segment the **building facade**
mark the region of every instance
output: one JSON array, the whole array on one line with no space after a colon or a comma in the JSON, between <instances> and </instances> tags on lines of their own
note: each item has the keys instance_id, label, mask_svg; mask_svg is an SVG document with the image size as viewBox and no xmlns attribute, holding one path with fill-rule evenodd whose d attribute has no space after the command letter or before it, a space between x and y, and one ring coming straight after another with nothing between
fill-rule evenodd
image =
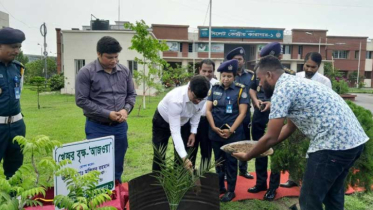
<instances>
[{"instance_id":1,"label":"building facade","mask_svg":"<svg viewBox=\"0 0 373 210\"><path fill-rule=\"evenodd\" d=\"M0 29L5 27L9 27L9 15L7 13L0 11Z\"/></svg>"},{"instance_id":2,"label":"building facade","mask_svg":"<svg viewBox=\"0 0 373 210\"><path fill-rule=\"evenodd\" d=\"M211 47L211 58L216 62L216 69L223 62L227 53L231 50L240 46L246 50L246 68L253 69L259 57L260 50L267 44L271 42L280 42L282 46L283 57L282 62L284 66L298 72L303 70L304 56L310 52L319 52L324 59L318 71L323 74L325 62L329 62L341 71L346 78L359 72L359 77L364 78L365 87L373 87L372 71L373 67L372 57L373 51L373 43L366 37L329 36L327 30L307 29L294 29L287 31L283 28L263 28L220 26L213 26L212 30ZM131 70L135 70L144 68L134 61L136 57L142 57L135 51L129 49L134 32L128 30L123 27L123 22L116 22L116 24L106 26L107 30L94 30L89 26L83 26L83 30L76 29L70 30L56 29L57 35L57 64L58 72L65 72L65 88L60 92L74 95L75 80L77 72L81 67L97 58L96 43L102 36L111 36L117 39L121 44L123 49L120 55L120 62L125 65ZM152 24L151 28L153 37L166 42L169 47L168 51L161 53L162 57L172 66L180 65L186 67L192 72L197 73L198 64L203 58L208 58L209 46L208 40L209 30L207 26L199 26L197 30L191 31L188 25L176 25ZM143 94L142 86L135 84L138 96ZM156 91L151 89L147 94L152 94ZM351 82L350 86L355 86L357 82ZM215 75L219 78L217 71Z\"/></svg>"}]
</instances>

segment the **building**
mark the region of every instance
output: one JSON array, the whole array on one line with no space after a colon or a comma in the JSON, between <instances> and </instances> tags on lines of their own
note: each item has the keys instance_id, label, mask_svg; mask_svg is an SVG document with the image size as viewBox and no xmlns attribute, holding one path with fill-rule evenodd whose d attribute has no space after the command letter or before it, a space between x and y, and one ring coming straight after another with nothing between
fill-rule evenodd
<instances>
[{"instance_id":1,"label":"building","mask_svg":"<svg viewBox=\"0 0 373 210\"><path fill-rule=\"evenodd\" d=\"M85 65L97 59L97 54L96 47L98 40L104 36L111 36L118 40L122 46L122 50L119 56L120 63L128 67L132 71L139 69L143 69L143 65L138 64L134 61L136 57L141 58L140 54L133 50L128 49L131 45L131 39L135 33L132 31L123 29L117 30L118 29L110 30L93 30L85 25L84 30L75 29L69 30L62 30L56 27L57 41L57 72L64 72L65 80L65 86L60 92L64 94L75 94L75 82L78 71ZM135 86L137 94L142 95L143 91L142 86L135 83ZM146 94L154 94L156 90L148 88ZM124 23L122 22L117 22L114 26ZM148 71L146 67L144 71Z\"/></svg>"},{"instance_id":2,"label":"building","mask_svg":"<svg viewBox=\"0 0 373 210\"><path fill-rule=\"evenodd\" d=\"M359 76L364 76L365 87L373 87L372 62L373 43L365 37L328 36L327 30L309 29L294 29L287 31L283 28L258 28L248 27L212 26L211 57L216 62L216 68L223 62L227 53L234 48L241 46L246 50L246 65L248 69L253 69L259 57L260 50L268 43L276 41L282 44L283 57L282 62L284 66L298 72L303 70L304 56L309 52L319 52L324 59L318 72L324 73L324 63L329 62L342 71L345 77L348 77L359 69ZM65 82L65 88L62 93L74 94L75 77L79 68L97 58L95 47L99 38L106 35L113 36L121 43L123 50L120 56L121 63L133 70L143 68L134 61L134 57L141 57L136 51L128 50L134 32L125 29L123 25L126 22L118 22L114 25L109 25L108 21L104 24L99 25L101 30L92 29L92 20L91 27L83 25L83 30L76 29L68 30L57 29L57 64L59 72L63 71L68 79ZM172 66L180 65L189 68L190 71L197 72L199 62L203 59L208 57L208 39L209 29L205 26L199 26L196 31L191 31L188 25L178 25L152 24L152 33L156 39L165 41L170 50L162 53L163 58ZM142 88L136 84L137 94L142 95ZM150 90L151 95L156 90ZM353 81L352 86L357 85Z\"/></svg>"},{"instance_id":3,"label":"building","mask_svg":"<svg viewBox=\"0 0 373 210\"><path fill-rule=\"evenodd\" d=\"M9 27L9 15L7 13L0 11L0 29L5 27Z\"/></svg>"}]
</instances>

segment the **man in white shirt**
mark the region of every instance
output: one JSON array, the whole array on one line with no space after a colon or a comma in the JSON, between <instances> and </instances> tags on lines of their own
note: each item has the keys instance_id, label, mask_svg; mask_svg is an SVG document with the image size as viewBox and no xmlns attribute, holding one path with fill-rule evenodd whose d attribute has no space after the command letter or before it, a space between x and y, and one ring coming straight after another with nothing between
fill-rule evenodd
<instances>
[{"instance_id":1,"label":"man in white shirt","mask_svg":"<svg viewBox=\"0 0 373 210\"><path fill-rule=\"evenodd\" d=\"M193 147L197 130L201 115L201 111L206 101L205 99L210 88L210 82L203 76L196 76L191 79L190 84L176 88L171 91L161 100L153 117L152 123L153 121L152 134L153 134L152 141L156 149L163 148L167 148L168 140L171 135L172 137L176 152L175 153L175 161L177 160L176 153L178 154L180 158L184 160L185 167L191 169L193 166L192 162L187 158L187 153L186 148L189 147L189 148ZM157 171L161 170L158 162L163 161L156 158L156 151L154 151L153 164L152 171ZM165 156L161 158L164 160Z\"/></svg>"},{"instance_id":2,"label":"man in white shirt","mask_svg":"<svg viewBox=\"0 0 373 210\"><path fill-rule=\"evenodd\" d=\"M305 60L304 67L303 66L304 71L300 72L299 72L295 75L298 77L310 79L321 83L329 87L329 88L333 88L332 87L330 79L321 74L317 72L320 66L322 60L322 56L319 53L315 52L310 52L305 56Z\"/></svg>"},{"instance_id":3,"label":"man in white shirt","mask_svg":"<svg viewBox=\"0 0 373 210\"><path fill-rule=\"evenodd\" d=\"M206 103L202 108L201 112L201 116L197 132L195 139L194 149L192 153L190 158L194 166L198 150L200 144L201 162L205 160L205 164L211 163L210 162L212 151L211 141L208 136L209 124L206 117ZM199 73L199 75L204 76L210 81L210 89L215 83L219 82L219 81L213 78L214 74L215 67L215 63L210 59L205 59L200 62Z\"/></svg>"}]
</instances>

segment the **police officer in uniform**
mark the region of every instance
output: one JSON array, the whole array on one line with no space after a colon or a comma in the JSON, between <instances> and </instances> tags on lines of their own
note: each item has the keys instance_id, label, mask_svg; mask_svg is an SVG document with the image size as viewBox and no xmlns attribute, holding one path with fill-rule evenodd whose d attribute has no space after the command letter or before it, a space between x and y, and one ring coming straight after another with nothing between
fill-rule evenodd
<instances>
[{"instance_id":1,"label":"police officer in uniform","mask_svg":"<svg viewBox=\"0 0 373 210\"><path fill-rule=\"evenodd\" d=\"M253 82L249 91L254 105L254 111L252 123L252 134L253 140L258 140L264 135L267 124L269 120L270 108L270 98L266 97L263 90L259 85L259 80L257 80L255 74L255 82ZM280 173L272 171L270 177L270 182L268 191L267 189L267 177L268 157L262 157L260 158L256 158L255 163L255 167L257 176L256 185L253 187L248 189L248 192L255 193L262 191L267 190L266 194L264 196L264 200L270 201L274 199L276 195L276 191L279 186L280 178ZM281 47L280 43L276 42L267 44L260 52L260 57L271 55L278 57L280 59L282 58ZM295 75L295 72L289 69L284 68L285 72L289 74Z\"/></svg>"},{"instance_id":2,"label":"police officer in uniform","mask_svg":"<svg viewBox=\"0 0 373 210\"><path fill-rule=\"evenodd\" d=\"M238 61L238 65L237 74L235 77L235 81L241 84L245 85L247 92L248 90L249 92L250 87L254 80L254 74L253 70L245 69L245 51L242 47L238 47L229 52L226 57L227 60L231 60L233 59ZM251 139L250 134L250 125L251 117L250 108L250 104L249 104L245 119L244 118L243 125L245 137L246 141ZM247 171L247 162L245 161L239 161L239 175L244 177L248 179L253 179L254 177L250 174ZM246 93L249 94L248 92Z\"/></svg>"},{"instance_id":3,"label":"police officer in uniform","mask_svg":"<svg viewBox=\"0 0 373 210\"><path fill-rule=\"evenodd\" d=\"M209 130L209 137L212 142L212 146L215 157L215 161L219 162L222 161L220 165L215 168L219 176L219 183L220 193L224 194L221 198L221 202L227 202L232 200L235 196L235 189L237 177L237 160L232 156L227 154L220 149L220 147L226 144L243 140L244 138L244 131L242 123L246 115L247 108L250 101L247 91L244 85L234 81L238 65L238 60L231 60L225 62L220 65L217 71L221 72L221 82L215 84L209 92L208 100L206 106L206 116L210 125ZM224 183L224 175L227 174L228 191L226 189Z\"/></svg>"},{"instance_id":4,"label":"police officer in uniform","mask_svg":"<svg viewBox=\"0 0 373 210\"><path fill-rule=\"evenodd\" d=\"M20 53L20 49L25 38L25 34L19 30L11 28L4 28L0 30L0 163L3 159L3 165L4 173L7 179L14 175L14 174L23 163L23 155L20 147L17 142L13 142L14 137L19 135L25 137L26 129L21 112L20 103L22 80L23 82L24 66L19 62L14 60L16 56Z\"/></svg>"}]
</instances>

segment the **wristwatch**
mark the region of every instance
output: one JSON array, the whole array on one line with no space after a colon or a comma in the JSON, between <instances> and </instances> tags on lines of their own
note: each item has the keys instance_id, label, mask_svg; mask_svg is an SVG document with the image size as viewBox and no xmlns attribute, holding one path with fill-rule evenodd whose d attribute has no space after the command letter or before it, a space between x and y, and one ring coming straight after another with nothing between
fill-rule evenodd
<instances>
[{"instance_id":1,"label":"wristwatch","mask_svg":"<svg viewBox=\"0 0 373 210\"><path fill-rule=\"evenodd\" d=\"M123 108L127 111L127 114L129 114L131 110L131 109L127 107Z\"/></svg>"}]
</instances>

